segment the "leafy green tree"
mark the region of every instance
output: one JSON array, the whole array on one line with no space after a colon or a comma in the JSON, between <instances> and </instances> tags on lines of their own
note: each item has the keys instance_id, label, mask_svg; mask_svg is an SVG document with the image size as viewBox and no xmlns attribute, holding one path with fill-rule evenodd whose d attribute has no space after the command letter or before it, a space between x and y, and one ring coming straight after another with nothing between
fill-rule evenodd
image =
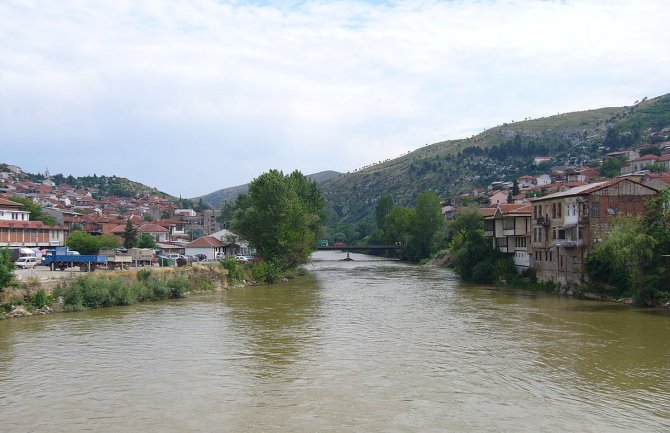
<instances>
[{"instance_id":1,"label":"leafy green tree","mask_svg":"<svg viewBox=\"0 0 670 433\"><path fill-rule=\"evenodd\" d=\"M612 178L617 176L621 174L621 168L625 162L622 158L606 157L602 164L601 169L601 174L603 177Z\"/></svg>"},{"instance_id":2,"label":"leafy green tree","mask_svg":"<svg viewBox=\"0 0 670 433\"><path fill-rule=\"evenodd\" d=\"M122 235L123 240L123 244L125 248L132 248L136 246L137 242L137 231L129 218L128 217L126 226Z\"/></svg>"},{"instance_id":3,"label":"leafy green tree","mask_svg":"<svg viewBox=\"0 0 670 433\"><path fill-rule=\"evenodd\" d=\"M109 233L106 233L95 237L96 238L99 249L114 249L120 247L120 240L116 236Z\"/></svg>"},{"instance_id":4,"label":"leafy green tree","mask_svg":"<svg viewBox=\"0 0 670 433\"><path fill-rule=\"evenodd\" d=\"M618 295L635 295L639 303L646 304L652 300L647 296L650 271L649 264L653 258L657 240L648 234L643 219L639 217L619 217L610 222L611 231L603 241L590 253L585 262L585 271L592 283L604 283L615 286Z\"/></svg>"},{"instance_id":5,"label":"leafy green tree","mask_svg":"<svg viewBox=\"0 0 670 433\"><path fill-rule=\"evenodd\" d=\"M441 205L438 195L431 191L420 194L417 200L417 205L412 228L412 238L410 245L411 258L416 261L430 257L435 252L436 242L436 237L442 233L445 222L441 212Z\"/></svg>"},{"instance_id":6,"label":"leafy green tree","mask_svg":"<svg viewBox=\"0 0 670 433\"><path fill-rule=\"evenodd\" d=\"M514 196L519 195L520 191L519 184L518 186L518 181L515 179L513 182L512 195Z\"/></svg>"},{"instance_id":7,"label":"leafy green tree","mask_svg":"<svg viewBox=\"0 0 670 433\"><path fill-rule=\"evenodd\" d=\"M155 219L151 214L147 213L144 213L142 217L144 221L148 222L152 222L156 220Z\"/></svg>"},{"instance_id":8,"label":"leafy green tree","mask_svg":"<svg viewBox=\"0 0 670 433\"><path fill-rule=\"evenodd\" d=\"M663 155L662 154L662 150L660 147L656 146L649 146L640 150L640 156L649 155L649 154L659 156Z\"/></svg>"},{"instance_id":9,"label":"leafy green tree","mask_svg":"<svg viewBox=\"0 0 670 433\"><path fill-rule=\"evenodd\" d=\"M391 211L395 205L392 196L388 195L383 195L379 200L375 210L376 222L379 229L383 230L386 222L386 217Z\"/></svg>"},{"instance_id":10,"label":"leafy green tree","mask_svg":"<svg viewBox=\"0 0 670 433\"><path fill-rule=\"evenodd\" d=\"M414 222L416 218L416 210L400 206L395 206L387 216L386 218L385 233L385 241L388 243L399 243L405 246L409 244L412 234Z\"/></svg>"},{"instance_id":11,"label":"leafy green tree","mask_svg":"<svg viewBox=\"0 0 670 433\"><path fill-rule=\"evenodd\" d=\"M149 233L141 233L138 238L137 245L138 248L144 248L155 249L157 245L154 236Z\"/></svg>"},{"instance_id":12,"label":"leafy green tree","mask_svg":"<svg viewBox=\"0 0 670 433\"><path fill-rule=\"evenodd\" d=\"M242 195L237 198L235 217L232 223L233 230L249 241L258 251L265 261L279 264L285 269L304 263L314 249L326 217L324 210L325 202L316 184L298 171L285 176L281 171L271 170L250 182L248 194Z\"/></svg>"},{"instance_id":13,"label":"leafy green tree","mask_svg":"<svg viewBox=\"0 0 670 433\"><path fill-rule=\"evenodd\" d=\"M65 244L71 249L86 255L95 255L100 249L111 248L117 248L119 245L119 240L113 235L109 234L105 234L98 236L94 236L89 233L81 231L73 231L68 237Z\"/></svg>"},{"instance_id":14,"label":"leafy green tree","mask_svg":"<svg viewBox=\"0 0 670 433\"><path fill-rule=\"evenodd\" d=\"M22 204L21 210L31 212L29 217L30 221L41 221L47 225L58 225L57 220L51 215L43 211L41 207L28 198L16 196L12 196L9 200Z\"/></svg>"},{"instance_id":15,"label":"leafy green tree","mask_svg":"<svg viewBox=\"0 0 670 433\"><path fill-rule=\"evenodd\" d=\"M13 283L15 276L13 271L14 271L15 266L11 259L10 251L3 247L0 251L0 293L4 292L4 289L8 287Z\"/></svg>"},{"instance_id":16,"label":"leafy green tree","mask_svg":"<svg viewBox=\"0 0 670 433\"><path fill-rule=\"evenodd\" d=\"M82 231L75 231L70 234L66 240L66 244L70 249L75 250L85 255L89 255L96 254L99 249L98 243L96 238L90 234Z\"/></svg>"}]
</instances>

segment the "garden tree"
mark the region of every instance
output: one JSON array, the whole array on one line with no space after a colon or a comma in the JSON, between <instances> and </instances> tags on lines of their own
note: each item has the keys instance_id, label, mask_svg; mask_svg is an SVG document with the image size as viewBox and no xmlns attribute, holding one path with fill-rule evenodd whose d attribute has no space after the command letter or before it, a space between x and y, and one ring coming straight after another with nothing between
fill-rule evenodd
<instances>
[{"instance_id":1,"label":"garden tree","mask_svg":"<svg viewBox=\"0 0 670 433\"><path fill-rule=\"evenodd\" d=\"M520 191L519 184L518 186L518 181L515 179L513 182L512 195L514 196L519 195Z\"/></svg>"},{"instance_id":2,"label":"garden tree","mask_svg":"<svg viewBox=\"0 0 670 433\"><path fill-rule=\"evenodd\" d=\"M649 286L650 264L658 241L647 233L643 218L622 216L614 219L610 223L611 231L606 237L587 257L585 261L585 271L592 283L612 285L616 290L616 295L634 296L639 304L651 304L650 294L654 290Z\"/></svg>"},{"instance_id":3,"label":"garden tree","mask_svg":"<svg viewBox=\"0 0 670 433\"><path fill-rule=\"evenodd\" d=\"M612 178L621 174L621 169L625 161L623 159L619 158L610 157L606 157L602 164L601 169L601 174L603 177Z\"/></svg>"},{"instance_id":4,"label":"garden tree","mask_svg":"<svg viewBox=\"0 0 670 433\"><path fill-rule=\"evenodd\" d=\"M31 212L29 217L30 221L41 221L47 225L58 225L57 220L51 215L43 211L41 207L28 198L16 196L12 196L9 200L22 204L21 210Z\"/></svg>"},{"instance_id":5,"label":"garden tree","mask_svg":"<svg viewBox=\"0 0 670 433\"><path fill-rule=\"evenodd\" d=\"M154 249L157 247L156 242L154 236L149 233L141 233L138 238L137 245L138 248L145 248Z\"/></svg>"},{"instance_id":6,"label":"garden tree","mask_svg":"<svg viewBox=\"0 0 670 433\"><path fill-rule=\"evenodd\" d=\"M326 215L324 211L325 202L315 182L309 179L297 170L287 176L277 170L271 170L250 182L248 194L237 196L235 217L232 223L232 228L255 247L265 261L276 263L285 269L304 263L314 249Z\"/></svg>"},{"instance_id":7,"label":"garden tree","mask_svg":"<svg viewBox=\"0 0 670 433\"><path fill-rule=\"evenodd\" d=\"M15 267L8 249L2 248L0 251L0 295L4 290L5 288L10 286L14 280L15 277L13 272Z\"/></svg>"},{"instance_id":8,"label":"garden tree","mask_svg":"<svg viewBox=\"0 0 670 433\"><path fill-rule=\"evenodd\" d=\"M483 231L484 227L484 223L483 216L480 209L475 206L468 206L457 213L454 219L447 222L447 239L449 242L454 238L456 234L462 230L470 231L481 230Z\"/></svg>"},{"instance_id":9,"label":"garden tree","mask_svg":"<svg viewBox=\"0 0 670 433\"><path fill-rule=\"evenodd\" d=\"M509 258L504 257L502 253L492 248L491 241L484 236L483 216L477 208L466 208L457 215L455 219L450 222L448 226L449 249L452 260L452 266L464 280L485 283L493 282L498 274L506 274L510 272Z\"/></svg>"},{"instance_id":10,"label":"garden tree","mask_svg":"<svg viewBox=\"0 0 670 433\"><path fill-rule=\"evenodd\" d=\"M150 214L148 213L144 213L142 217L144 221L148 222L152 222L155 221L154 217Z\"/></svg>"},{"instance_id":11,"label":"garden tree","mask_svg":"<svg viewBox=\"0 0 670 433\"><path fill-rule=\"evenodd\" d=\"M640 156L649 155L649 154L659 156L663 155L662 154L662 150L660 147L656 146L649 146L640 150Z\"/></svg>"},{"instance_id":12,"label":"garden tree","mask_svg":"<svg viewBox=\"0 0 670 433\"><path fill-rule=\"evenodd\" d=\"M85 255L92 255L97 254L100 249L111 248L117 248L119 245L119 240L113 235L109 234L105 234L98 236L94 236L89 233L81 231L74 231L67 237L66 244L71 250L75 250Z\"/></svg>"},{"instance_id":13,"label":"garden tree","mask_svg":"<svg viewBox=\"0 0 670 433\"><path fill-rule=\"evenodd\" d=\"M666 165L659 163L655 163L653 164L649 164L644 168L654 173L664 173L668 172L668 169Z\"/></svg>"},{"instance_id":14,"label":"garden tree","mask_svg":"<svg viewBox=\"0 0 670 433\"><path fill-rule=\"evenodd\" d=\"M388 195L383 195L379 200L376 207L375 212L377 228L383 230L385 225L385 221L386 217L391 211L395 205L392 196Z\"/></svg>"},{"instance_id":15,"label":"garden tree","mask_svg":"<svg viewBox=\"0 0 670 433\"><path fill-rule=\"evenodd\" d=\"M123 246L128 249L134 247L137 243L137 231L129 217L127 220L126 226L122 235L123 241Z\"/></svg>"},{"instance_id":16,"label":"garden tree","mask_svg":"<svg viewBox=\"0 0 670 433\"><path fill-rule=\"evenodd\" d=\"M417 205L413 222L411 242L408 246L409 250L410 258L417 261L430 257L435 251L436 241L436 237L442 234L442 229L444 226L444 218L441 212L441 204L439 198L436 193L429 191L420 194L417 200Z\"/></svg>"}]
</instances>

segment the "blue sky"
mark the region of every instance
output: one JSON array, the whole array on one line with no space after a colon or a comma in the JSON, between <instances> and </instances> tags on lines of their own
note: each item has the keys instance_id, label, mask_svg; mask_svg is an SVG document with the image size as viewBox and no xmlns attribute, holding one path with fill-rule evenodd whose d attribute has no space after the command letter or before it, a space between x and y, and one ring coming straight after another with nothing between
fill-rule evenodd
<instances>
[{"instance_id":1,"label":"blue sky","mask_svg":"<svg viewBox=\"0 0 670 433\"><path fill-rule=\"evenodd\" d=\"M299 170L306 174L330 169L345 172L416 149L428 143L470 136L503 122L599 107L629 105L638 99L669 93L670 31L667 24L670 2L663 0L494 1L298 2L192 0L188 1L80 1L1 0L0 9L0 161L20 165L25 171L86 175L120 175L173 194L191 197L247 182L269 169Z\"/></svg>"}]
</instances>

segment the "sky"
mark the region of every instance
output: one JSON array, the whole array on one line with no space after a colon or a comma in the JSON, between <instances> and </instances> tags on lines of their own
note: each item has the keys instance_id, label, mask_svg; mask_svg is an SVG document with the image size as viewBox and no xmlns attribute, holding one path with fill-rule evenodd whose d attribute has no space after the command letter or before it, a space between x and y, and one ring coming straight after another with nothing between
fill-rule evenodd
<instances>
[{"instance_id":1,"label":"sky","mask_svg":"<svg viewBox=\"0 0 670 433\"><path fill-rule=\"evenodd\" d=\"M430 143L468 137L504 122L609 106L622 106L670 92L670 2L666 0L621 0L337 1L95 0L0 0L0 162L14 164L31 173L122 176L176 196L194 197L247 182L271 169L312 173L328 170L346 172L411 151Z\"/></svg>"}]
</instances>

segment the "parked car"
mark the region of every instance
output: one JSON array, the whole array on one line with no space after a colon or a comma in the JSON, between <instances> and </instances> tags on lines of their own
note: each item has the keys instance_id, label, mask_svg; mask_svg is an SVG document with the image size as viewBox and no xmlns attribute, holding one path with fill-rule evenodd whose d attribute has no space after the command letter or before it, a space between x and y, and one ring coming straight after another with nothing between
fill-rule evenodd
<instances>
[{"instance_id":1,"label":"parked car","mask_svg":"<svg viewBox=\"0 0 670 433\"><path fill-rule=\"evenodd\" d=\"M237 261L244 263L252 262L253 258L254 257L242 255L236 255L235 257Z\"/></svg>"},{"instance_id":2,"label":"parked car","mask_svg":"<svg viewBox=\"0 0 670 433\"><path fill-rule=\"evenodd\" d=\"M221 260L225 259L226 256L225 255L223 252L217 252L215 256L216 261L217 260Z\"/></svg>"},{"instance_id":3,"label":"parked car","mask_svg":"<svg viewBox=\"0 0 670 433\"><path fill-rule=\"evenodd\" d=\"M37 264L37 259L34 257L29 257L25 256L17 259L15 263L16 267L24 269L30 268L34 268Z\"/></svg>"},{"instance_id":4,"label":"parked car","mask_svg":"<svg viewBox=\"0 0 670 433\"><path fill-rule=\"evenodd\" d=\"M197 258L197 261L202 262L207 261L208 258L206 254L197 254L193 257Z\"/></svg>"}]
</instances>

